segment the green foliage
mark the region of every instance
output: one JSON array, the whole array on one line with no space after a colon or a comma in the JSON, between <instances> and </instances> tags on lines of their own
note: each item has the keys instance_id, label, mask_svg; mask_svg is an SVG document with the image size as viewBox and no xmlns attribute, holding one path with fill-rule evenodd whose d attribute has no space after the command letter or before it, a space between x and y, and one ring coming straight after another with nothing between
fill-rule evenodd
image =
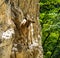
<instances>
[{"instance_id":1,"label":"green foliage","mask_svg":"<svg viewBox=\"0 0 60 58\"><path fill-rule=\"evenodd\" d=\"M60 49L60 42L59 44L60 40L60 0L41 0L40 3L40 21L42 28L42 41L44 52L44 58L60 58L60 51L59 53Z\"/></svg>"}]
</instances>

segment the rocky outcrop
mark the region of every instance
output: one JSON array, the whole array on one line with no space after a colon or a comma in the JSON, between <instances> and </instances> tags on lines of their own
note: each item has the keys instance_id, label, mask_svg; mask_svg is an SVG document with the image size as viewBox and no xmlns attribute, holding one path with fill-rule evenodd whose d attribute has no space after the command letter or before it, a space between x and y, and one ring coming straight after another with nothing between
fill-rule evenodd
<instances>
[{"instance_id":1,"label":"rocky outcrop","mask_svg":"<svg viewBox=\"0 0 60 58\"><path fill-rule=\"evenodd\" d=\"M0 54L0 58L43 58L43 51L41 43L41 33L39 32L41 32L39 27L40 27L38 20L39 20L39 4L38 6L39 0L8 0L10 1L6 0L4 1L0 0L0 2L2 2L0 9L0 52L1 50Z\"/></svg>"},{"instance_id":2,"label":"rocky outcrop","mask_svg":"<svg viewBox=\"0 0 60 58\"><path fill-rule=\"evenodd\" d=\"M12 45L14 38L14 33L15 35L14 30L14 24L11 19L11 14L10 16L11 12L10 14L10 8L9 4L7 5L3 2L5 1L0 0L0 1L2 5L1 4L0 7L0 58L10 58L12 46L13 44ZM4 4L2 4L2 3L3 3Z\"/></svg>"}]
</instances>

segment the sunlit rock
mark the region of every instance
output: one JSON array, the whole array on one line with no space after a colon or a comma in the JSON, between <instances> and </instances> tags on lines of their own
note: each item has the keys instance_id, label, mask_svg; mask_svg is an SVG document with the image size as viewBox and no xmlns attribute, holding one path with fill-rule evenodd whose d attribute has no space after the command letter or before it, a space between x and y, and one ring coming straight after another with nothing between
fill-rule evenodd
<instances>
[{"instance_id":1,"label":"sunlit rock","mask_svg":"<svg viewBox=\"0 0 60 58\"><path fill-rule=\"evenodd\" d=\"M11 39L12 38L12 34L14 34L14 30L12 28L10 29L6 30L8 31L3 32L2 37L4 39Z\"/></svg>"}]
</instances>

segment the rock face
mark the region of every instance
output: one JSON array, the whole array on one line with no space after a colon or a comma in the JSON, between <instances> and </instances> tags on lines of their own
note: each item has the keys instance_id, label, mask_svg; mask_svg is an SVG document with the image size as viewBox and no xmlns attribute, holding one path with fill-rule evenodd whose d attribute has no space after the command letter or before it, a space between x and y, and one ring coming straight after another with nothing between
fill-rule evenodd
<instances>
[{"instance_id":1,"label":"rock face","mask_svg":"<svg viewBox=\"0 0 60 58\"><path fill-rule=\"evenodd\" d=\"M14 38L14 29L12 28L8 28L10 29L4 30L0 29L1 33L0 31L0 58L10 58L11 53L12 45ZM4 25L3 24L3 26L4 26ZM1 28L2 28L2 27L1 26Z\"/></svg>"},{"instance_id":2,"label":"rock face","mask_svg":"<svg viewBox=\"0 0 60 58\"><path fill-rule=\"evenodd\" d=\"M4 1L0 0L0 2L2 2L0 9L0 52L1 50L0 54L0 58L43 58L43 51L41 43L41 36L40 32L41 32L39 27L40 27L38 20L39 20L39 5L38 7L39 0L11 0L7 1L9 0Z\"/></svg>"},{"instance_id":3,"label":"rock face","mask_svg":"<svg viewBox=\"0 0 60 58\"><path fill-rule=\"evenodd\" d=\"M14 23L12 22L12 20L11 20L11 15L10 15L10 6L7 5L5 3L3 3L3 0L0 0L0 1L2 5L0 6L0 58L10 58L10 55L11 55L12 43L13 43L14 35L15 33L14 33ZM3 4L2 3L3 3Z\"/></svg>"},{"instance_id":4,"label":"rock face","mask_svg":"<svg viewBox=\"0 0 60 58\"><path fill-rule=\"evenodd\" d=\"M14 38L14 29L12 28L10 28L5 31L0 30L1 31L3 32L0 32L0 36L1 34L0 39L0 58L10 58L12 46L13 44L12 45ZM1 26L1 28L2 28L2 27Z\"/></svg>"}]
</instances>

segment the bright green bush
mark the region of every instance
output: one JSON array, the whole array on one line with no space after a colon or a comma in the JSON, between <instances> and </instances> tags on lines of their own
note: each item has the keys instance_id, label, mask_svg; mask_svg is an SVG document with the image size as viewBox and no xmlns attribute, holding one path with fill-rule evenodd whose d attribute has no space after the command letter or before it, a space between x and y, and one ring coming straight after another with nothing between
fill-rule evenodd
<instances>
[{"instance_id":1,"label":"bright green bush","mask_svg":"<svg viewBox=\"0 0 60 58\"><path fill-rule=\"evenodd\" d=\"M42 28L42 41L44 53L44 58L60 58L60 51L59 53L60 49L60 0L41 0L40 3L40 21Z\"/></svg>"}]
</instances>

